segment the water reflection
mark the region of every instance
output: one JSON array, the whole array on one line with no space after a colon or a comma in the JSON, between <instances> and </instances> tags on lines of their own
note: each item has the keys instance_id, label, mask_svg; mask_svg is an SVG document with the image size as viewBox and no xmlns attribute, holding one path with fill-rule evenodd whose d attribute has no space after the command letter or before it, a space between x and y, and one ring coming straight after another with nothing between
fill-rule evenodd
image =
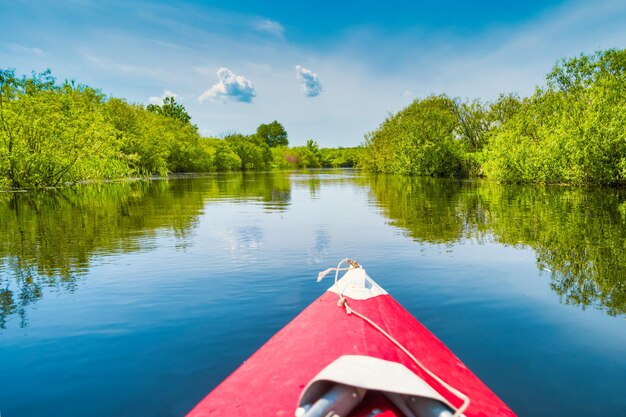
<instances>
[{"instance_id":1,"label":"water reflection","mask_svg":"<svg viewBox=\"0 0 626 417\"><path fill-rule=\"evenodd\" d=\"M372 199L392 225L402 230L414 240L431 244L455 245L468 239L479 242L492 241L515 247L530 247L535 251L539 268L565 303L602 308L610 315L626 314L626 194L624 190L500 185L489 183L378 175L372 176L347 170L335 172L284 172L253 174L223 174L205 177L187 177L169 180L91 185L32 193L0 193L0 315L0 329L5 327L9 317L16 316L21 326L28 325L27 307L43 297L47 287L72 292L98 256L154 249L157 234L170 234L176 239L176 249L185 249L194 241L188 237L195 231L198 220L208 204L224 201L260 204L264 210L284 212L290 208L292 186L309 189L309 199L318 199L324 184L338 183L370 190ZM256 224L241 224L234 228L230 237L233 249L244 253L264 244L263 230ZM315 231L314 243L309 252L309 261L314 264L329 256L330 233L322 227Z\"/></svg>"},{"instance_id":2,"label":"water reflection","mask_svg":"<svg viewBox=\"0 0 626 417\"><path fill-rule=\"evenodd\" d=\"M530 247L536 252L538 266L551 280L551 287L565 303L583 306L593 306L605 309L609 315L626 314L626 191L618 189L589 189L554 187L502 185L491 183L377 175L362 178L370 187L376 203L395 226L405 230L408 235L417 241L440 244L453 244L466 239L484 240L489 239L506 245Z\"/></svg>"},{"instance_id":3,"label":"water reflection","mask_svg":"<svg viewBox=\"0 0 626 417\"><path fill-rule=\"evenodd\" d=\"M91 185L32 193L0 193L0 281L0 329L5 327L9 316L18 315L21 327L27 326L26 308L43 296L45 286L73 292L78 279L88 271L94 257L109 254L131 252L150 249L157 232L172 233L180 244L176 247L184 249L187 236L193 230L206 202L214 199L259 200L267 210L285 210L290 202L290 182L287 174L245 174L237 173L207 177ZM244 240L257 244L260 239L258 231L243 231Z\"/></svg>"}]
</instances>

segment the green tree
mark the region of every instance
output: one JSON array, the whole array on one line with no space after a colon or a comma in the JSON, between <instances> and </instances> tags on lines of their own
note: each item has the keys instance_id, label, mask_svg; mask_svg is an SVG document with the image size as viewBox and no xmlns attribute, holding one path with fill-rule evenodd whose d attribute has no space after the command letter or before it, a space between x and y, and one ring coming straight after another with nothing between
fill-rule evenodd
<instances>
[{"instance_id":1,"label":"green tree","mask_svg":"<svg viewBox=\"0 0 626 417\"><path fill-rule=\"evenodd\" d=\"M490 126L488 117L489 107L478 100L468 101L463 101L456 99L452 109L458 120L457 132L457 136L464 144L469 152L478 152L483 148L487 140L487 136Z\"/></svg>"},{"instance_id":2,"label":"green tree","mask_svg":"<svg viewBox=\"0 0 626 417\"><path fill-rule=\"evenodd\" d=\"M519 96L515 94L500 94L497 100L489 105L489 112L488 116L491 131L495 127L501 126L518 113L522 106L522 102Z\"/></svg>"},{"instance_id":3,"label":"green tree","mask_svg":"<svg viewBox=\"0 0 626 417\"><path fill-rule=\"evenodd\" d=\"M547 86L537 89L534 95L522 101L517 112L505 122L493 130L490 143L486 151L485 173L491 178L502 181L586 184L626 184L626 50L609 50L589 55L584 55L559 62L547 76Z\"/></svg>"},{"instance_id":4,"label":"green tree","mask_svg":"<svg viewBox=\"0 0 626 417\"><path fill-rule=\"evenodd\" d=\"M241 160L241 169L246 171L257 170L263 170L268 169L272 160L272 153L269 147L264 140L255 135L246 136L241 134L232 134L225 137L224 140L230 148Z\"/></svg>"},{"instance_id":5,"label":"green tree","mask_svg":"<svg viewBox=\"0 0 626 417\"><path fill-rule=\"evenodd\" d=\"M180 121L185 124L190 122L191 116L187 112L185 108L182 104L176 102L174 96L166 96L163 100L162 105L150 104L145 108L150 112L172 118Z\"/></svg>"},{"instance_id":6,"label":"green tree","mask_svg":"<svg viewBox=\"0 0 626 417\"><path fill-rule=\"evenodd\" d=\"M215 168L218 171L224 171L241 170L242 166L242 160L231 148L225 140L217 139L208 139L210 148L214 151L213 159Z\"/></svg>"},{"instance_id":7,"label":"green tree","mask_svg":"<svg viewBox=\"0 0 626 417\"><path fill-rule=\"evenodd\" d=\"M321 155L319 147L317 143L313 139L308 139L305 147L301 147L293 148L297 156L297 161L298 167L305 168L319 168L321 165L320 158L321 160Z\"/></svg>"},{"instance_id":8,"label":"green tree","mask_svg":"<svg viewBox=\"0 0 626 417\"><path fill-rule=\"evenodd\" d=\"M366 136L365 149L362 155L359 165L367 170L394 173L431 176L461 176L465 174L462 156L462 145L455 135L460 125L456 112L457 105L451 98L443 96L431 96L422 100L417 99L410 105L396 114L388 117L378 129Z\"/></svg>"},{"instance_id":9,"label":"green tree","mask_svg":"<svg viewBox=\"0 0 626 417\"><path fill-rule=\"evenodd\" d=\"M288 146L288 137L287 133L282 124L281 125L278 121L274 121L268 124L261 124L257 129L256 133L258 137L262 138L269 147L284 146Z\"/></svg>"},{"instance_id":10,"label":"green tree","mask_svg":"<svg viewBox=\"0 0 626 417\"><path fill-rule=\"evenodd\" d=\"M18 79L13 71L0 72L0 177L4 178L8 186L20 188L54 186L67 182L91 179L114 178L128 174L128 166L118 157L116 136L101 111L105 98L98 90L72 82L57 85L49 71Z\"/></svg>"}]
</instances>

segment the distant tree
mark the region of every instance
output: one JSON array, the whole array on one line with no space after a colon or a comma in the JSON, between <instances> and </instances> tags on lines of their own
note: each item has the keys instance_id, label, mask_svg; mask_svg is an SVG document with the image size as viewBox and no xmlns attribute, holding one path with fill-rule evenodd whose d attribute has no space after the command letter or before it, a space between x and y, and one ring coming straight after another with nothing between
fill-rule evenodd
<instances>
[{"instance_id":1,"label":"distant tree","mask_svg":"<svg viewBox=\"0 0 626 417\"><path fill-rule=\"evenodd\" d=\"M272 153L270 147L262 139L255 135L230 134L224 138L224 141L229 147L241 160L241 169L245 171L268 169L272 160Z\"/></svg>"},{"instance_id":2,"label":"distant tree","mask_svg":"<svg viewBox=\"0 0 626 417\"><path fill-rule=\"evenodd\" d=\"M187 112L185 108L182 104L176 102L174 97L168 96L163 99L163 103L161 106L154 104L150 104L147 106L147 110L152 113L158 114L178 120L185 124L190 122L191 116Z\"/></svg>"},{"instance_id":3,"label":"distant tree","mask_svg":"<svg viewBox=\"0 0 626 417\"><path fill-rule=\"evenodd\" d=\"M316 155L319 153L319 147L317 143L317 142L312 139L308 139L306 145L307 149Z\"/></svg>"},{"instance_id":4,"label":"distant tree","mask_svg":"<svg viewBox=\"0 0 626 417\"><path fill-rule=\"evenodd\" d=\"M394 115L389 116L376 131L372 132L366 136L365 148L361 156L359 165L366 170L407 175L446 177L466 175L463 160L463 143L455 137L460 125L456 112L457 106L456 102L443 94L439 96L430 96L424 99L416 99L413 103Z\"/></svg>"},{"instance_id":5,"label":"distant tree","mask_svg":"<svg viewBox=\"0 0 626 417\"><path fill-rule=\"evenodd\" d=\"M455 99L452 109L458 121L458 125L456 129L456 135L462 142L468 151L473 152L477 152L483 148L490 128L488 117L489 107L478 100L465 100Z\"/></svg>"},{"instance_id":6,"label":"distant tree","mask_svg":"<svg viewBox=\"0 0 626 417\"><path fill-rule=\"evenodd\" d=\"M274 121L268 124L261 124L257 129L257 136L261 138L266 142L268 146L272 147L281 146L288 146L288 137L287 133L282 124L276 121Z\"/></svg>"}]
</instances>

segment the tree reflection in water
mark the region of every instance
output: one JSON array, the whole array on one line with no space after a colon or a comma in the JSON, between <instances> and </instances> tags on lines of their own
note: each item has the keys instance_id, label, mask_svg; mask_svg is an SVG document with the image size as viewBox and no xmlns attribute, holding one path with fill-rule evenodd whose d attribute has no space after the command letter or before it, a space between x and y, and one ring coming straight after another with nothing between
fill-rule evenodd
<instances>
[{"instance_id":1,"label":"tree reflection in water","mask_svg":"<svg viewBox=\"0 0 626 417\"><path fill-rule=\"evenodd\" d=\"M362 177L369 185L374 198L393 225L405 230L408 235L417 241L439 244L452 244L465 239L490 240L516 247L531 247L536 253L538 267L550 275L552 288L565 303L583 306L593 306L604 309L610 315L626 314L626 190L606 188L585 189L554 186L516 186L477 181L462 181L383 175Z\"/></svg>"},{"instance_id":2,"label":"tree reflection in water","mask_svg":"<svg viewBox=\"0 0 626 417\"><path fill-rule=\"evenodd\" d=\"M22 327L27 326L26 307L41 298L47 286L73 292L78 279L86 274L95 256L131 252L145 249L147 239L153 239L158 231L169 231L183 242L195 225L205 205L213 199L234 199L260 201L269 210L285 210L290 202L290 183L287 174L251 174L233 173L205 177L101 184L25 193L0 193L0 235L5 236L0 241L0 328L5 328L8 317L17 314Z\"/></svg>"},{"instance_id":3,"label":"tree reflection in water","mask_svg":"<svg viewBox=\"0 0 626 417\"><path fill-rule=\"evenodd\" d=\"M452 245L467 239L498 242L505 245L531 248L536 252L538 268L550 277L551 287L565 303L602 308L610 315L626 314L626 190L604 188L590 189L555 187L501 185L477 181L462 181L382 175L318 171L305 173L283 172L247 174L238 173L174 179L89 185L27 193L0 193L0 272L0 328L4 328L10 315L18 317L21 326L27 326L27 307L41 298L48 287L73 292L79 279L85 275L96 258L105 255L145 250L159 233L172 233L180 243L176 248L184 248L206 204L221 200L259 202L266 210L285 211L291 205L291 183L310 189L310 198L319 198L319 188L329 181L369 188L375 202L393 225L405 231L413 239L426 243ZM326 231L318 230L313 257L325 252ZM251 245L263 237L258 229L241 230Z\"/></svg>"}]
</instances>

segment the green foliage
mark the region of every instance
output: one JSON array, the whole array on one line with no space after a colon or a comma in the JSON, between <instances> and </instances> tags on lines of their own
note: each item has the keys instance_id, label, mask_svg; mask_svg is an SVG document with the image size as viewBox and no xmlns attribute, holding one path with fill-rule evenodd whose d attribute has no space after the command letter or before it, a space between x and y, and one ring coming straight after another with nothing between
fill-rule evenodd
<instances>
[{"instance_id":1,"label":"green foliage","mask_svg":"<svg viewBox=\"0 0 626 417\"><path fill-rule=\"evenodd\" d=\"M134 175L165 175L169 172L213 170L212 152L201 139L182 106L167 98L162 107L154 106L148 112L143 106L131 104L116 98L107 98L97 90L71 82L57 83L49 71L29 77L17 78L12 70L2 70L0 76L0 187L31 188L43 187L88 180L112 179Z\"/></svg>"},{"instance_id":2,"label":"green foliage","mask_svg":"<svg viewBox=\"0 0 626 417\"><path fill-rule=\"evenodd\" d=\"M240 170L242 163L241 159L229 146L224 140L205 138L203 144L211 152L214 168L218 171L227 171Z\"/></svg>"},{"instance_id":3,"label":"green foliage","mask_svg":"<svg viewBox=\"0 0 626 417\"><path fill-rule=\"evenodd\" d=\"M191 118L182 104L176 102L174 97L170 96L166 96L163 100L163 102L161 106L153 104L149 104L146 108L149 112L161 115L178 120L184 124L190 123Z\"/></svg>"},{"instance_id":4,"label":"green foliage","mask_svg":"<svg viewBox=\"0 0 626 417\"><path fill-rule=\"evenodd\" d=\"M97 90L70 82L57 85L49 71L18 79L12 70L2 70L0 74L0 175L6 184L15 187L35 187L54 186L66 182L75 182L81 180L113 178L129 174L129 167L118 153L118 141L111 126L107 123L104 115L100 110L105 100L104 96Z\"/></svg>"},{"instance_id":5,"label":"green foliage","mask_svg":"<svg viewBox=\"0 0 626 417\"><path fill-rule=\"evenodd\" d=\"M287 134L281 124L276 121L259 127L257 134L246 136L235 133L222 140L201 137L182 104L177 103L173 97L166 97L162 105L141 105L128 103L123 99L106 97L97 90L70 82L58 84L49 71L27 77L17 78L13 70L1 70L0 75L0 188L37 188L81 181L119 178L133 176L167 175L171 172L199 172L241 170L267 170L275 159L270 146L286 147Z\"/></svg>"},{"instance_id":6,"label":"green foliage","mask_svg":"<svg viewBox=\"0 0 626 417\"><path fill-rule=\"evenodd\" d=\"M279 146L271 148L272 158L270 167L273 169L293 169L298 167L299 158L296 153L293 149L286 146Z\"/></svg>"},{"instance_id":7,"label":"green foliage","mask_svg":"<svg viewBox=\"0 0 626 417\"><path fill-rule=\"evenodd\" d=\"M465 174L462 156L462 145L455 135L460 126L457 116L458 104L446 96L431 96L423 100L418 99L401 111L387 118L377 130L366 137L365 149L359 165L368 170L383 172L429 176L459 176Z\"/></svg>"},{"instance_id":8,"label":"green foliage","mask_svg":"<svg viewBox=\"0 0 626 417\"><path fill-rule=\"evenodd\" d=\"M320 160L322 156L318 145L313 139L308 139L305 147L294 147L293 151L296 157L296 163L299 168L318 168L322 166Z\"/></svg>"},{"instance_id":9,"label":"green foliage","mask_svg":"<svg viewBox=\"0 0 626 417\"><path fill-rule=\"evenodd\" d=\"M272 161L270 165L272 169L322 168L352 167L356 166L359 154L362 148L321 148L314 140L310 139L305 146L293 147L279 146L271 149L272 155Z\"/></svg>"},{"instance_id":10,"label":"green foliage","mask_svg":"<svg viewBox=\"0 0 626 417\"><path fill-rule=\"evenodd\" d=\"M251 171L328 166L343 166L354 164L354 157L335 153L326 163L322 151L312 139L306 146L293 149L288 148L287 133L282 125L277 121L259 126L256 133L251 135L231 134L221 140L201 137L184 107L172 97L166 97L161 105L143 105L129 103L122 99L107 97L97 90L70 82L58 84L49 71L29 77L17 78L13 70L1 70L0 75L0 189L13 188L37 188L81 181L157 175L166 176L172 172Z\"/></svg>"},{"instance_id":11,"label":"green foliage","mask_svg":"<svg viewBox=\"0 0 626 417\"><path fill-rule=\"evenodd\" d=\"M340 167L347 168L356 166L363 148L359 147L347 148L338 147L340 148L322 148L319 150L320 154L320 162L323 167L329 167L336 168Z\"/></svg>"},{"instance_id":12,"label":"green foliage","mask_svg":"<svg viewBox=\"0 0 626 417\"><path fill-rule=\"evenodd\" d=\"M483 104L477 100L464 102L456 100L452 109L457 119L458 124L456 130L456 136L464 145L466 152L478 152L485 146L490 126L488 114L489 110L488 106Z\"/></svg>"},{"instance_id":13,"label":"green foliage","mask_svg":"<svg viewBox=\"0 0 626 417\"><path fill-rule=\"evenodd\" d=\"M415 102L398 113L389 117L377 130L366 136L365 148L358 165L371 171L434 176L485 176L499 181L586 184L626 184L626 50L608 50L560 61L548 75L546 86L537 89L531 97L521 99L514 95L502 95L494 102L484 104L478 101L453 101L444 96L429 97Z\"/></svg>"},{"instance_id":14,"label":"green foliage","mask_svg":"<svg viewBox=\"0 0 626 417\"><path fill-rule=\"evenodd\" d=\"M142 106L129 104L119 99L110 99L105 105L105 109L109 122L113 125L120 144L120 152L132 168L133 174L146 175L158 174L164 177L169 172L205 172L214 170L210 151L197 133L196 128L189 123L175 118L145 111Z\"/></svg>"},{"instance_id":15,"label":"green foliage","mask_svg":"<svg viewBox=\"0 0 626 417\"><path fill-rule=\"evenodd\" d=\"M269 147L286 146L288 145L288 137L287 133L282 124L281 125L278 121L274 121L268 124L261 124L257 129L256 135L263 140Z\"/></svg>"},{"instance_id":16,"label":"green foliage","mask_svg":"<svg viewBox=\"0 0 626 417\"><path fill-rule=\"evenodd\" d=\"M493 130L492 144L487 151L485 170L488 176L502 181L562 183L583 184L589 183L608 184L626 184L626 105L626 51L609 50L589 56L585 55L560 62L548 75L547 87L537 90L533 96L523 101L520 110L506 123Z\"/></svg>"},{"instance_id":17,"label":"green foliage","mask_svg":"<svg viewBox=\"0 0 626 417\"><path fill-rule=\"evenodd\" d=\"M224 140L235 154L240 158L241 162L240 168L245 171L258 170L264 170L269 169L272 158L272 153L269 146L264 140L256 135L247 136L239 134L232 134L225 137Z\"/></svg>"},{"instance_id":18,"label":"green foliage","mask_svg":"<svg viewBox=\"0 0 626 417\"><path fill-rule=\"evenodd\" d=\"M500 127L515 116L520 110L522 106L522 102L519 96L514 94L501 94L496 101L489 104L489 112L487 116L490 124L490 130L496 127Z\"/></svg>"}]
</instances>

